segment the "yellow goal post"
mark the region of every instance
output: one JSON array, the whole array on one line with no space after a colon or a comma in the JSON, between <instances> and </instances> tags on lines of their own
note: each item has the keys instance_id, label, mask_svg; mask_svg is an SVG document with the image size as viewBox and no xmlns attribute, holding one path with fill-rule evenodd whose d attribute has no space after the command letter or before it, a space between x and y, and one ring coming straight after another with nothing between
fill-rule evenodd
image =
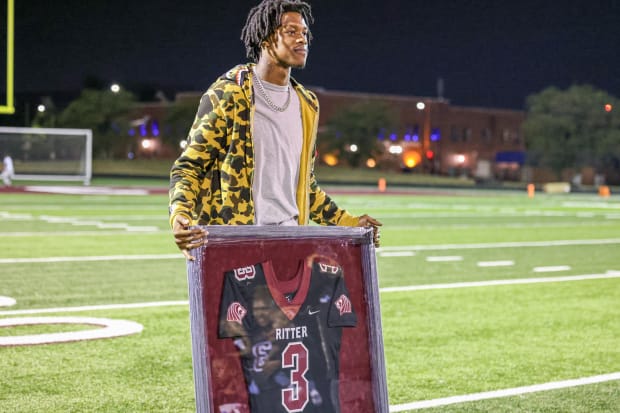
<instances>
[{"instance_id":1,"label":"yellow goal post","mask_svg":"<svg viewBox=\"0 0 620 413\"><path fill-rule=\"evenodd\" d=\"M6 24L7 30L6 37L7 35L6 50L6 100L5 104L0 104L0 114L15 114L14 99L14 0L7 0L7 13Z\"/></svg>"}]
</instances>

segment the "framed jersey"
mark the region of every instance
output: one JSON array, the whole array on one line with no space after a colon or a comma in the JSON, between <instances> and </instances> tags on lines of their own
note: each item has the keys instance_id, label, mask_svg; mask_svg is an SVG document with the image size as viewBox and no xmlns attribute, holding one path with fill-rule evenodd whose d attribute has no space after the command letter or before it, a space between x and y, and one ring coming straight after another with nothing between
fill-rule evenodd
<instances>
[{"instance_id":1,"label":"framed jersey","mask_svg":"<svg viewBox=\"0 0 620 413\"><path fill-rule=\"evenodd\" d=\"M209 242L195 251L196 261L188 261L188 276L192 349L197 412L202 413L354 413L387 413L388 409L375 254L371 229L339 227L207 226Z\"/></svg>"}]
</instances>

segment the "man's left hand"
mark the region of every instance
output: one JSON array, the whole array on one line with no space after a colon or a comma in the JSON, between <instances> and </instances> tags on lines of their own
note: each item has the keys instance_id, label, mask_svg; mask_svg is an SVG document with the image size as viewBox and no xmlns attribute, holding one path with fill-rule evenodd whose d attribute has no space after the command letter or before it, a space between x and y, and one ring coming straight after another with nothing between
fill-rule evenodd
<instances>
[{"instance_id":1,"label":"man's left hand","mask_svg":"<svg viewBox=\"0 0 620 413\"><path fill-rule=\"evenodd\" d=\"M380 247L380 234L379 227L383 225L381 222L372 217L365 214L359 217L358 226L363 227L373 227L373 240L375 247Z\"/></svg>"}]
</instances>

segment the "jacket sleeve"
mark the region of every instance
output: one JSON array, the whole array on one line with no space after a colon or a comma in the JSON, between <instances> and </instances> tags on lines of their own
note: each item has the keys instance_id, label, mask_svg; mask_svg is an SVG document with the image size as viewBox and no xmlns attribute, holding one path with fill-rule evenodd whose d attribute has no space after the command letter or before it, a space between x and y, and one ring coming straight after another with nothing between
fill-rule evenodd
<instances>
[{"instance_id":1,"label":"jacket sleeve","mask_svg":"<svg viewBox=\"0 0 620 413\"><path fill-rule=\"evenodd\" d=\"M225 99L216 83L202 96L195 119L187 138L188 145L172 166L170 174L169 201L170 224L173 224L175 216L182 215L193 221L197 219L204 193L210 191L212 170L217 163L219 154L226 146L227 132L226 134L227 124L225 113Z\"/></svg>"},{"instance_id":2,"label":"jacket sleeve","mask_svg":"<svg viewBox=\"0 0 620 413\"><path fill-rule=\"evenodd\" d=\"M315 154L312 155L312 170L310 174L310 179L309 183L310 189L309 200L310 208L310 219L314 222L323 225L357 226L359 221L359 217L353 216L345 210L338 207L334 201L321 189L316 180L314 169Z\"/></svg>"}]
</instances>

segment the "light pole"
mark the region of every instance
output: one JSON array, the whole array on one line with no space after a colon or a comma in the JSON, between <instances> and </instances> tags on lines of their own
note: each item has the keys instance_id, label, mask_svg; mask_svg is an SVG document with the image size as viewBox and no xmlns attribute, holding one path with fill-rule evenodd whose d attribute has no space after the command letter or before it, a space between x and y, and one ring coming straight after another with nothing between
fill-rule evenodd
<instances>
[{"instance_id":1,"label":"light pole","mask_svg":"<svg viewBox=\"0 0 620 413\"><path fill-rule=\"evenodd\" d=\"M416 109L423 111L424 118L423 119L423 125L422 148L422 165L425 167L422 169L428 169L428 164L429 160L427 154L430 149L431 122L431 106L422 101L418 101L416 105Z\"/></svg>"}]
</instances>

